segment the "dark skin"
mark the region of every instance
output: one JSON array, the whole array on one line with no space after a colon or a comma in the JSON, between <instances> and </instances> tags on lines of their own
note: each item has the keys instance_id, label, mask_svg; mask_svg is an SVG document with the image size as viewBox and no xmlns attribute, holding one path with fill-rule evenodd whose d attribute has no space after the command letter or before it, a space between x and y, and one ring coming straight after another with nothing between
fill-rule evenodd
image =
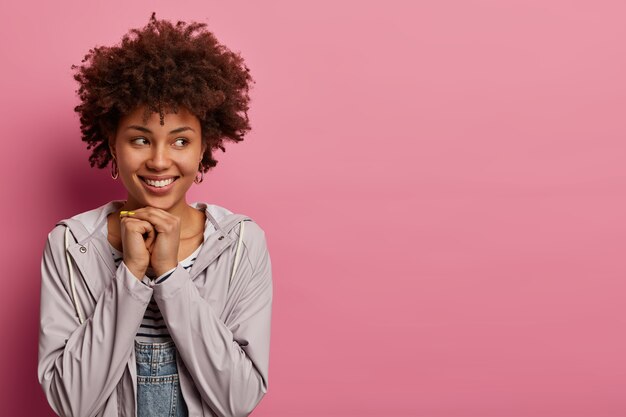
<instances>
[{"instance_id":1,"label":"dark skin","mask_svg":"<svg viewBox=\"0 0 626 417\"><path fill-rule=\"evenodd\" d=\"M178 254L178 261L184 260L200 246L203 242L203 235L206 216L202 211L194 210L199 214L193 216L188 227L186 227L190 230L181 232ZM121 209L108 215L108 240L112 246L121 251L123 251L121 236L121 220L119 216Z\"/></svg>"},{"instance_id":2,"label":"dark skin","mask_svg":"<svg viewBox=\"0 0 626 417\"><path fill-rule=\"evenodd\" d=\"M148 120L144 119L143 107L140 106L120 118L116 134L109 138L109 146L118 167L119 177L128 193L127 199L121 210L108 215L108 241L124 254L124 263L137 279L142 280L149 265L158 276L175 267L202 244L206 214L190 206L186 200L186 193L194 182L205 147L202 143L200 121L191 113L182 107L177 113L166 113L162 125L158 113L152 113ZM163 190L156 192L145 183L145 177L159 178ZM121 211L133 212L120 218Z\"/></svg>"}]
</instances>

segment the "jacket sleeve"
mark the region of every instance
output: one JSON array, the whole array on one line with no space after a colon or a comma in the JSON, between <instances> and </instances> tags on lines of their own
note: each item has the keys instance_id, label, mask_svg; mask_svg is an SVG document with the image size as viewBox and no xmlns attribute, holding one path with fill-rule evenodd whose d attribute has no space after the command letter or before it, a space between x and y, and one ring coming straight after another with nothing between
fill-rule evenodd
<instances>
[{"instance_id":1,"label":"jacket sleeve","mask_svg":"<svg viewBox=\"0 0 626 417\"><path fill-rule=\"evenodd\" d=\"M136 279L123 262L119 265L115 276L104 288L96 303L92 314L80 325L70 296L68 270L63 239L63 225L49 233L43 254L41 268L40 328L39 337L38 379L50 405L56 413L62 416L92 416L97 414L111 394L122 376L134 343L134 339L153 290ZM78 279L77 284L82 280L75 269Z\"/></svg>"},{"instance_id":2,"label":"jacket sleeve","mask_svg":"<svg viewBox=\"0 0 626 417\"><path fill-rule=\"evenodd\" d=\"M187 272L180 263L171 275L164 282L154 285L154 296L183 362L188 370L203 401L220 417L248 416L258 404L267 391L268 383L270 328L273 289L272 282L271 263L263 230L251 221L250 227L246 224L244 243L252 266L244 270L241 266L245 255L244 251L237 273L242 272L240 279L245 288L225 323L220 318L209 301L203 298Z\"/></svg>"}]
</instances>

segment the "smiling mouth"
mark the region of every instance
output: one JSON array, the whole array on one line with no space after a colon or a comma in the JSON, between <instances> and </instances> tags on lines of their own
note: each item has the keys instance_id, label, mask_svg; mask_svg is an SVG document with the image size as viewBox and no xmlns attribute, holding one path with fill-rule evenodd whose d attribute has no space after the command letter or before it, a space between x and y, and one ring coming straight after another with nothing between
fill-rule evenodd
<instances>
[{"instance_id":1,"label":"smiling mouth","mask_svg":"<svg viewBox=\"0 0 626 417\"><path fill-rule=\"evenodd\" d=\"M144 178L144 177L139 176L139 177L143 182L152 187L158 188L162 188L166 187L171 184L179 178L180 177L173 177L169 178L169 179L156 181Z\"/></svg>"}]
</instances>

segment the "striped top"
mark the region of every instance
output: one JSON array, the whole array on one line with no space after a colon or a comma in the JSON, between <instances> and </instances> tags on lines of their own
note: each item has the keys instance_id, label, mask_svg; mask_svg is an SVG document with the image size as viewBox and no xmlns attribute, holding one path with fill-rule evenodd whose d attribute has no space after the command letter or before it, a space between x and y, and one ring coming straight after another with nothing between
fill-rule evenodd
<instances>
[{"instance_id":1,"label":"striped top","mask_svg":"<svg viewBox=\"0 0 626 417\"><path fill-rule=\"evenodd\" d=\"M154 297L152 297L145 311L144 316L137 334L135 338L136 341L147 343L160 343L172 340ZM162 275L155 278L152 268L149 267L141 282L147 286L150 280L156 279L156 283L158 284L166 280L173 272L175 268L173 268ZM179 262L187 271L192 266L201 247L200 245L190 256ZM116 267L118 267L123 259L123 253L109 244Z\"/></svg>"}]
</instances>

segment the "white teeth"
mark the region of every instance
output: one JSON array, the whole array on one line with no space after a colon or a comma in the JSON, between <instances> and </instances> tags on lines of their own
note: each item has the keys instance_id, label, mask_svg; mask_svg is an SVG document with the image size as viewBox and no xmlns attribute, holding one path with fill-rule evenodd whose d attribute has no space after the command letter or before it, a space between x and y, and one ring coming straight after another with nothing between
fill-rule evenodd
<instances>
[{"instance_id":1,"label":"white teeth","mask_svg":"<svg viewBox=\"0 0 626 417\"><path fill-rule=\"evenodd\" d=\"M142 179L148 184L152 186L160 188L166 186L170 184L174 181L175 178L171 178L167 180L165 180L155 181L144 178Z\"/></svg>"}]
</instances>

